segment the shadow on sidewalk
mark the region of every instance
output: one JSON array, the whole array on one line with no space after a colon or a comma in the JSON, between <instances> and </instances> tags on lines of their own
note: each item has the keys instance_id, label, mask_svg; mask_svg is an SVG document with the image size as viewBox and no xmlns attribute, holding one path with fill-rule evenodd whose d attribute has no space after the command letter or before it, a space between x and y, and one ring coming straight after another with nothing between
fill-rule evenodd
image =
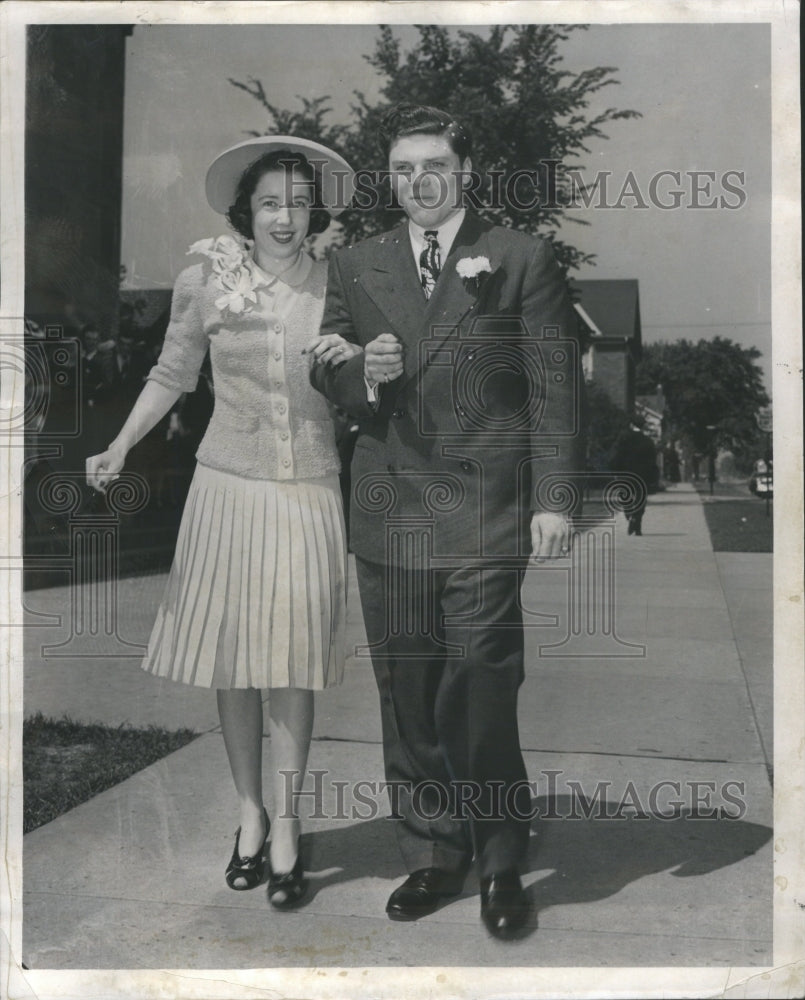
<instances>
[{"instance_id":1,"label":"shadow on sidewalk","mask_svg":"<svg viewBox=\"0 0 805 1000\"><path fill-rule=\"evenodd\" d=\"M673 495L667 499L658 499L653 496L649 497L648 503L648 507L667 506L683 507L686 506L700 506L701 502L700 495L694 492L689 494L677 494Z\"/></svg>"},{"instance_id":2,"label":"shadow on sidewalk","mask_svg":"<svg viewBox=\"0 0 805 1000\"><path fill-rule=\"evenodd\" d=\"M686 537L686 532L657 532L651 531L650 527L647 528L643 528L641 537L667 538L670 537Z\"/></svg>"},{"instance_id":3,"label":"shadow on sidewalk","mask_svg":"<svg viewBox=\"0 0 805 1000\"><path fill-rule=\"evenodd\" d=\"M588 804L588 815L582 813L579 801L567 795L535 798L532 809L538 810L524 871L535 872L550 870L550 874L530 887L536 912L560 905L597 901L616 894L632 882L665 871L676 877L702 876L737 863L756 853L772 836L773 828L735 818L707 819L693 817L689 811L682 811L670 819L658 813L641 813L617 819L619 802L602 799ZM767 904L771 912L771 890Z\"/></svg>"},{"instance_id":4,"label":"shadow on sidewalk","mask_svg":"<svg viewBox=\"0 0 805 1000\"><path fill-rule=\"evenodd\" d=\"M696 818L684 810L671 818L658 813L641 813L617 818L619 802L600 799L588 804L587 814L582 813L579 801L566 794L534 798L531 809L538 814L533 824L529 850L521 871L527 884L538 873L550 872L529 887L533 905L532 930L536 927L538 913L554 906L594 902L614 895L633 882L666 871L679 878L702 876L735 864L756 853L772 837L773 828L735 818L710 819ZM304 861L313 875L309 900L328 886L368 877L403 880L407 874L397 850L392 820L384 816L346 826L337 825L303 836ZM478 895L477 878L469 877L462 896Z\"/></svg>"}]
</instances>

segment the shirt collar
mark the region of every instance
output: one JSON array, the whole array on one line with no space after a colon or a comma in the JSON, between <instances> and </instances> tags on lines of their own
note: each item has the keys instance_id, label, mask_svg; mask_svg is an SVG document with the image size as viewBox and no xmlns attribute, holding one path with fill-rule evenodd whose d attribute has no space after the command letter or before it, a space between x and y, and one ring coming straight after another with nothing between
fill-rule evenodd
<instances>
[{"instance_id":1,"label":"shirt collar","mask_svg":"<svg viewBox=\"0 0 805 1000\"><path fill-rule=\"evenodd\" d=\"M261 273L265 274L270 280L269 284L280 281L294 289L300 286L307 280L313 265L313 259L303 250L301 250L292 264L279 274L274 274L260 267L255 260L255 265Z\"/></svg>"},{"instance_id":2,"label":"shirt collar","mask_svg":"<svg viewBox=\"0 0 805 1000\"><path fill-rule=\"evenodd\" d=\"M435 227L438 234L438 240L442 261L447 257L466 214L466 210L463 208L438 227L427 226L428 232ZM409 218L408 222L411 245L417 258L425 242L425 228L418 225Z\"/></svg>"}]
</instances>

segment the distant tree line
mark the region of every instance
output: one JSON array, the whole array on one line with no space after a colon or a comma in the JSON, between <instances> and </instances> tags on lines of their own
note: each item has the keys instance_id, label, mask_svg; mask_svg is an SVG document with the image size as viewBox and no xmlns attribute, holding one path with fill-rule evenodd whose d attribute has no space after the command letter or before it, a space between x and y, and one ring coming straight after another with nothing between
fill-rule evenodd
<instances>
[{"instance_id":1,"label":"distant tree line","mask_svg":"<svg viewBox=\"0 0 805 1000\"><path fill-rule=\"evenodd\" d=\"M724 337L716 337L711 340L663 342L644 345L642 359L636 371L636 390L638 394L652 394L660 384L666 401L665 422L669 436L683 441L694 451L707 455L711 448L731 450L742 469L764 453L765 438L758 429L756 415L771 403L763 383L763 373L757 362L762 353L755 347L744 347Z\"/></svg>"}]
</instances>

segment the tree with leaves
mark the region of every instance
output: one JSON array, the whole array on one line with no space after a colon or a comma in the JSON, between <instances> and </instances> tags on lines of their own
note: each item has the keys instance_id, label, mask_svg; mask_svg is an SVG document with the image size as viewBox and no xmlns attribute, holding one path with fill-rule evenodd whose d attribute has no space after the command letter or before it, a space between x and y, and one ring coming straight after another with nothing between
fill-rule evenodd
<instances>
[{"instance_id":1,"label":"tree with leaves","mask_svg":"<svg viewBox=\"0 0 805 1000\"><path fill-rule=\"evenodd\" d=\"M583 25L493 26L486 35L431 25L418 27L418 43L405 53L391 27L381 26L374 51L364 56L382 78L381 101L373 104L357 90L349 123L330 124L329 96L301 100L301 110L283 109L270 102L260 80L229 81L258 101L267 117L263 133L297 134L339 149L355 167L378 172L387 168L377 142L378 124L388 108L404 101L441 107L460 117L474 137L473 167L479 176L477 209L479 214L498 224L551 238L558 261L566 271L592 261L591 256L555 238L563 210L561 171L569 166L580 172L579 155L587 153L589 140L606 137L603 130L609 122L640 116L634 111L608 108L594 115L588 109L592 98L602 89L617 84L612 67L599 67L574 73L563 68L560 47L573 31L585 29ZM399 211L389 207L388 194L379 191L379 207L374 211L350 210L340 217L343 241L354 242L392 227L399 219ZM538 188L534 206L522 210L503 197L498 204L483 204L500 185L500 178L519 170L535 172Z\"/></svg>"},{"instance_id":2,"label":"tree with leaves","mask_svg":"<svg viewBox=\"0 0 805 1000\"><path fill-rule=\"evenodd\" d=\"M762 369L755 363L762 353L755 347L745 348L727 338L717 337L711 340L662 342L644 345L636 374L637 394L654 392L657 385L661 384L666 401L666 423L672 436L684 439L696 452L709 453L711 447L729 449L739 456L762 447L756 420L756 414L770 403L763 384Z\"/></svg>"},{"instance_id":3,"label":"tree with leaves","mask_svg":"<svg viewBox=\"0 0 805 1000\"><path fill-rule=\"evenodd\" d=\"M585 391L587 460L587 468L592 471L607 471L611 469L612 453L619 438L629 429L630 419L623 409L614 402L604 388L592 384L587 386Z\"/></svg>"}]
</instances>

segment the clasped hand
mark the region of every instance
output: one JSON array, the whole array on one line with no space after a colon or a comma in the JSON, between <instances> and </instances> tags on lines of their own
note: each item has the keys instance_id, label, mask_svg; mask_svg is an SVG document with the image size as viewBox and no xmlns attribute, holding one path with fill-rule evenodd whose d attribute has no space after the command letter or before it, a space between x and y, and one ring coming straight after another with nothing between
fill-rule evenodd
<instances>
[{"instance_id":1,"label":"clasped hand","mask_svg":"<svg viewBox=\"0 0 805 1000\"><path fill-rule=\"evenodd\" d=\"M304 349L302 353L311 356L315 363L339 365L349 360L362 352L362 348L337 334L327 334L314 337Z\"/></svg>"},{"instance_id":2,"label":"clasped hand","mask_svg":"<svg viewBox=\"0 0 805 1000\"><path fill-rule=\"evenodd\" d=\"M391 333L383 333L366 345L364 363L364 373L367 381L373 384L389 382L400 377L404 372L403 353L403 347L400 341Z\"/></svg>"}]
</instances>

